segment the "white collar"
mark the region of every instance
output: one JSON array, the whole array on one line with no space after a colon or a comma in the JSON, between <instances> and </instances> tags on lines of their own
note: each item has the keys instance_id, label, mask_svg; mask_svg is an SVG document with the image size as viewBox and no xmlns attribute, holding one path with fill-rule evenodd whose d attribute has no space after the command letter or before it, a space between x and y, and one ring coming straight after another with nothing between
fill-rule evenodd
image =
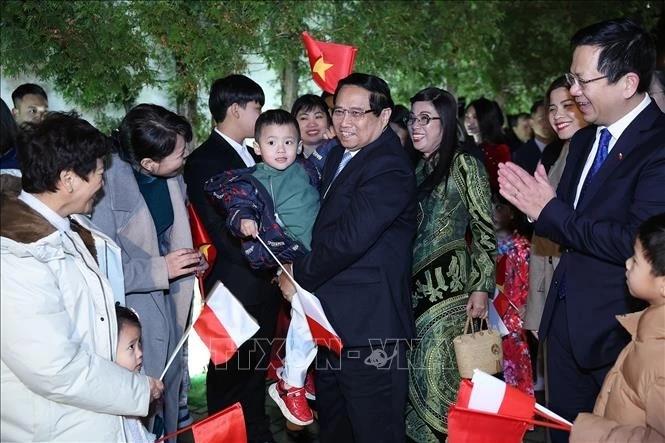
<instances>
[{"instance_id":1,"label":"white collar","mask_svg":"<svg viewBox=\"0 0 665 443\"><path fill-rule=\"evenodd\" d=\"M648 94L645 93L644 99L633 109L611 125L607 126L607 128L610 133L615 140L618 140L624 131L637 116L641 112L651 103L651 99ZM602 130L602 127L598 128Z\"/></svg>"},{"instance_id":2,"label":"white collar","mask_svg":"<svg viewBox=\"0 0 665 443\"><path fill-rule=\"evenodd\" d=\"M69 220L62 217L33 195L22 190L18 198L31 208L41 215L59 231L70 231L71 229Z\"/></svg>"},{"instance_id":3,"label":"white collar","mask_svg":"<svg viewBox=\"0 0 665 443\"><path fill-rule=\"evenodd\" d=\"M249 151L246 146L239 143L223 133L216 128L214 129L221 137L225 139L238 154L247 166L248 167L254 166L255 162Z\"/></svg>"},{"instance_id":4,"label":"white collar","mask_svg":"<svg viewBox=\"0 0 665 443\"><path fill-rule=\"evenodd\" d=\"M242 144L239 143L225 134L215 127L214 130L217 133L222 137L236 150L244 148Z\"/></svg>"}]
</instances>

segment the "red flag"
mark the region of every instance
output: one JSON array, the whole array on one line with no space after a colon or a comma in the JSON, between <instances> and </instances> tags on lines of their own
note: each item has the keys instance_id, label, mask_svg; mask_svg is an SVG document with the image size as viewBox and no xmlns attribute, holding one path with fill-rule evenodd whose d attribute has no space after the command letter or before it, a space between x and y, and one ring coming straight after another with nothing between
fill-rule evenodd
<instances>
[{"instance_id":1,"label":"red flag","mask_svg":"<svg viewBox=\"0 0 665 443\"><path fill-rule=\"evenodd\" d=\"M196 423L192 427L192 431L195 443L216 443L225 442L242 443L247 442L245 423L242 408L239 402Z\"/></svg>"},{"instance_id":2,"label":"red flag","mask_svg":"<svg viewBox=\"0 0 665 443\"><path fill-rule=\"evenodd\" d=\"M448 415L448 442L453 443L459 443L472 441L482 443L511 443L521 441L529 425L536 425L570 431L571 423L567 422L562 418L536 403L534 398L490 375L476 369L472 380L462 380L458 393L456 403L450 407ZM533 419L534 413L539 416L551 421Z\"/></svg>"},{"instance_id":3,"label":"red flag","mask_svg":"<svg viewBox=\"0 0 665 443\"><path fill-rule=\"evenodd\" d=\"M507 415L518 418L529 419L533 416L535 405L535 398L504 382L490 375L475 369L472 382L461 383L456 405L465 408L503 415Z\"/></svg>"},{"instance_id":4,"label":"red flag","mask_svg":"<svg viewBox=\"0 0 665 443\"><path fill-rule=\"evenodd\" d=\"M352 71L357 48L339 44L322 42L313 39L307 32L303 32L301 36L307 52L310 64L313 79L323 90L332 94L334 93L338 83L341 79L349 75Z\"/></svg>"},{"instance_id":5,"label":"red flag","mask_svg":"<svg viewBox=\"0 0 665 443\"><path fill-rule=\"evenodd\" d=\"M235 353L240 346L248 340L259 330L259 326L256 322L246 311L242 305L221 282L217 282L193 326L203 342L210 349L211 359L216 366L228 361Z\"/></svg>"},{"instance_id":6,"label":"red flag","mask_svg":"<svg viewBox=\"0 0 665 443\"><path fill-rule=\"evenodd\" d=\"M508 310L511 305L510 301L503 290L500 290L494 297L492 301L493 305L502 320Z\"/></svg>"},{"instance_id":7,"label":"red flag","mask_svg":"<svg viewBox=\"0 0 665 443\"><path fill-rule=\"evenodd\" d=\"M199 287L202 298L205 298L203 287L203 282L204 280L212 269L216 258L217 252L210 236L204 226L200 218L191 203L187 203L187 208L192 236L193 247L197 249L201 252L208 263L208 269L198 276L199 282Z\"/></svg>"},{"instance_id":8,"label":"red flag","mask_svg":"<svg viewBox=\"0 0 665 443\"><path fill-rule=\"evenodd\" d=\"M503 288L505 282L506 272L506 268L507 256L503 255L498 258L497 265L496 276L497 286Z\"/></svg>"},{"instance_id":9,"label":"red flag","mask_svg":"<svg viewBox=\"0 0 665 443\"><path fill-rule=\"evenodd\" d=\"M159 439L154 443L160 443L166 441L191 429L195 443L219 443L223 442L242 443L247 443L246 429L243 412L240 403L235 403L229 407L195 423Z\"/></svg>"}]
</instances>

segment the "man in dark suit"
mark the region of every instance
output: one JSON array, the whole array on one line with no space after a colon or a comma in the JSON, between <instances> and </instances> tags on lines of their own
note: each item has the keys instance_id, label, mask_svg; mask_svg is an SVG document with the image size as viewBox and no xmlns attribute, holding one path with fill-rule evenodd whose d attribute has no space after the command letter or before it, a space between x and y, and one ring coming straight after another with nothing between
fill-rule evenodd
<instances>
[{"instance_id":1,"label":"man in dark suit","mask_svg":"<svg viewBox=\"0 0 665 443\"><path fill-rule=\"evenodd\" d=\"M231 75L213 82L209 99L209 107L216 124L209 138L188 157L185 167L184 174L190 200L199 214L217 249L216 262L205 282L206 293L219 280L235 295L245 308L259 323L260 329L255 336L241 347L233 358L223 366L216 367L210 361L206 379L208 413L212 414L238 401L242 404L249 440L259 442L272 441L268 420L265 412L265 382L267 363L270 352L270 341L273 337L280 294L276 286L270 283L274 274L252 270L241 252L239 240L231 235L225 225L225 216L219 213L204 193L204 183L211 177L224 171L248 167L255 165L255 160L243 143L244 138L253 137L255 124L265 100L262 88L254 81L243 75Z\"/></svg>"},{"instance_id":2,"label":"man in dark suit","mask_svg":"<svg viewBox=\"0 0 665 443\"><path fill-rule=\"evenodd\" d=\"M544 100L537 100L532 104L529 123L535 136L526 142L513 153L513 161L528 172L529 174L533 174L545 148L555 140L556 138L548 119L548 110Z\"/></svg>"},{"instance_id":3,"label":"man in dark suit","mask_svg":"<svg viewBox=\"0 0 665 443\"><path fill-rule=\"evenodd\" d=\"M354 73L339 82L334 98L333 125L341 145L330 152L323 174L321 207L313 229L312 252L294 261L293 276L304 288L315 292L329 320L345 344L341 356L319 346L316 363L317 401L321 442L396 442L405 440L405 406L407 391L406 341L414 336L414 323L411 306L410 284L412 244L416 229L416 181L408 159L389 123L393 103L388 86L382 79L366 74ZM295 290L285 277L280 276L280 285L286 297L291 296Z\"/></svg>"},{"instance_id":4,"label":"man in dark suit","mask_svg":"<svg viewBox=\"0 0 665 443\"><path fill-rule=\"evenodd\" d=\"M532 177L513 164L503 165L500 171L501 194L536 221L536 232L561 244L564 249L550 288L540 327L540 338L546 340L549 379L550 407L568 420L574 420L578 413L591 411L605 375L629 339L614 317L640 309L629 295L625 282L625 260L631 256L637 228L647 218L665 210L665 117L646 93L655 63L655 47L648 34L628 19L618 19L592 25L577 32L572 40L574 51L568 80L571 92L585 118L591 125L575 134L562 178L555 194L541 165ZM559 431L551 433L554 441L567 441L566 433Z\"/></svg>"}]
</instances>

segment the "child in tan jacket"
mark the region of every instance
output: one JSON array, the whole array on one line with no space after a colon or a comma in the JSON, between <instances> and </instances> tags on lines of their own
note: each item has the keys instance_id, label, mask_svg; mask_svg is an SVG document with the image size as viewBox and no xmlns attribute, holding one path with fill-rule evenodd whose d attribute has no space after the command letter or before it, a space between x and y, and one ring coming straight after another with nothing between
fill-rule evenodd
<instances>
[{"instance_id":1,"label":"child in tan jacket","mask_svg":"<svg viewBox=\"0 0 665 443\"><path fill-rule=\"evenodd\" d=\"M634 247L634 255L626 261L627 285L631 295L648 303L649 307L643 311L617 317L619 321L632 336L632 340L624 349L605 379L592 414L582 413L577 416L571 432L570 442L665 442L665 212L650 218L640 227Z\"/></svg>"}]
</instances>

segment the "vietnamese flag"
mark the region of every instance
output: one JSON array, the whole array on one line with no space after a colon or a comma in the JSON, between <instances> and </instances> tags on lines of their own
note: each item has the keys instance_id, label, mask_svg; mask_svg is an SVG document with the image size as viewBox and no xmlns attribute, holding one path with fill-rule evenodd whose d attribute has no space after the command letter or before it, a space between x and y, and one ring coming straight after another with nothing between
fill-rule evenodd
<instances>
[{"instance_id":1,"label":"vietnamese flag","mask_svg":"<svg viewBox=\"0 0 665 443\"><path fill-rule=\"evenodd\" d=\"M349 75L352 71L357 50L355 47L332 43L328 43L315 40L305 31L301 35L309 60L313 79L324 91L334 94L339 81Z\"/></svg>"},{"instance_id":2,"label":"vietnamese flag","mask_svg":"<svg viewBox=\"0 0 665 443\"><path fill-rule=\"evenodd\" d=\"M222 442L247 443L246 428L243 412L240 403L235 403L229 407L218 412L195 423L159 439L154 443L159 443L167 441L187 431L191 430L195 443L218 443Z\"/></svg>"},{"instance_id":3,"label":"vietnamese flag","mask_svg":"<svg viewBox=\"0 0 665 443\"><path fill-rule=\"evenodd\" d=\"M246 430L243 412L240 403L235 404L204 419L196 423L192 427L192 431L195 443L216 443L225 442L242 443L247 442Z\"/></svg>"},{"instance_id":4,"label":"vietnamese flag","mask_svg":"<svg viewBox=\"0 0 665 443\"><path fill-rule=\"evenodd\" d=\"M203 288L203 282L212 269L216 259L217 252L215 247L209 234L205 228L200 218L191 203L187 203L187 209L192 237L193 247L200 251L208 263L208 268L204 271L202 275L198 276L200 293L205 300L205 296Z\"/></svg>"},{"instance_id":5,"label":"vietnamese flag","mask_svg":"<svg viewBox=\"0 0 665 443\"><path fill-rule=\"evenodd\" d=\"M240 346L248 340L259 330L259 326L253 317L249 315L242 305L221 282L217 282L193 326L203 342L210 349L211 359L216 366L225 363L233 356Z\"/></svg>"}]
</instances>

